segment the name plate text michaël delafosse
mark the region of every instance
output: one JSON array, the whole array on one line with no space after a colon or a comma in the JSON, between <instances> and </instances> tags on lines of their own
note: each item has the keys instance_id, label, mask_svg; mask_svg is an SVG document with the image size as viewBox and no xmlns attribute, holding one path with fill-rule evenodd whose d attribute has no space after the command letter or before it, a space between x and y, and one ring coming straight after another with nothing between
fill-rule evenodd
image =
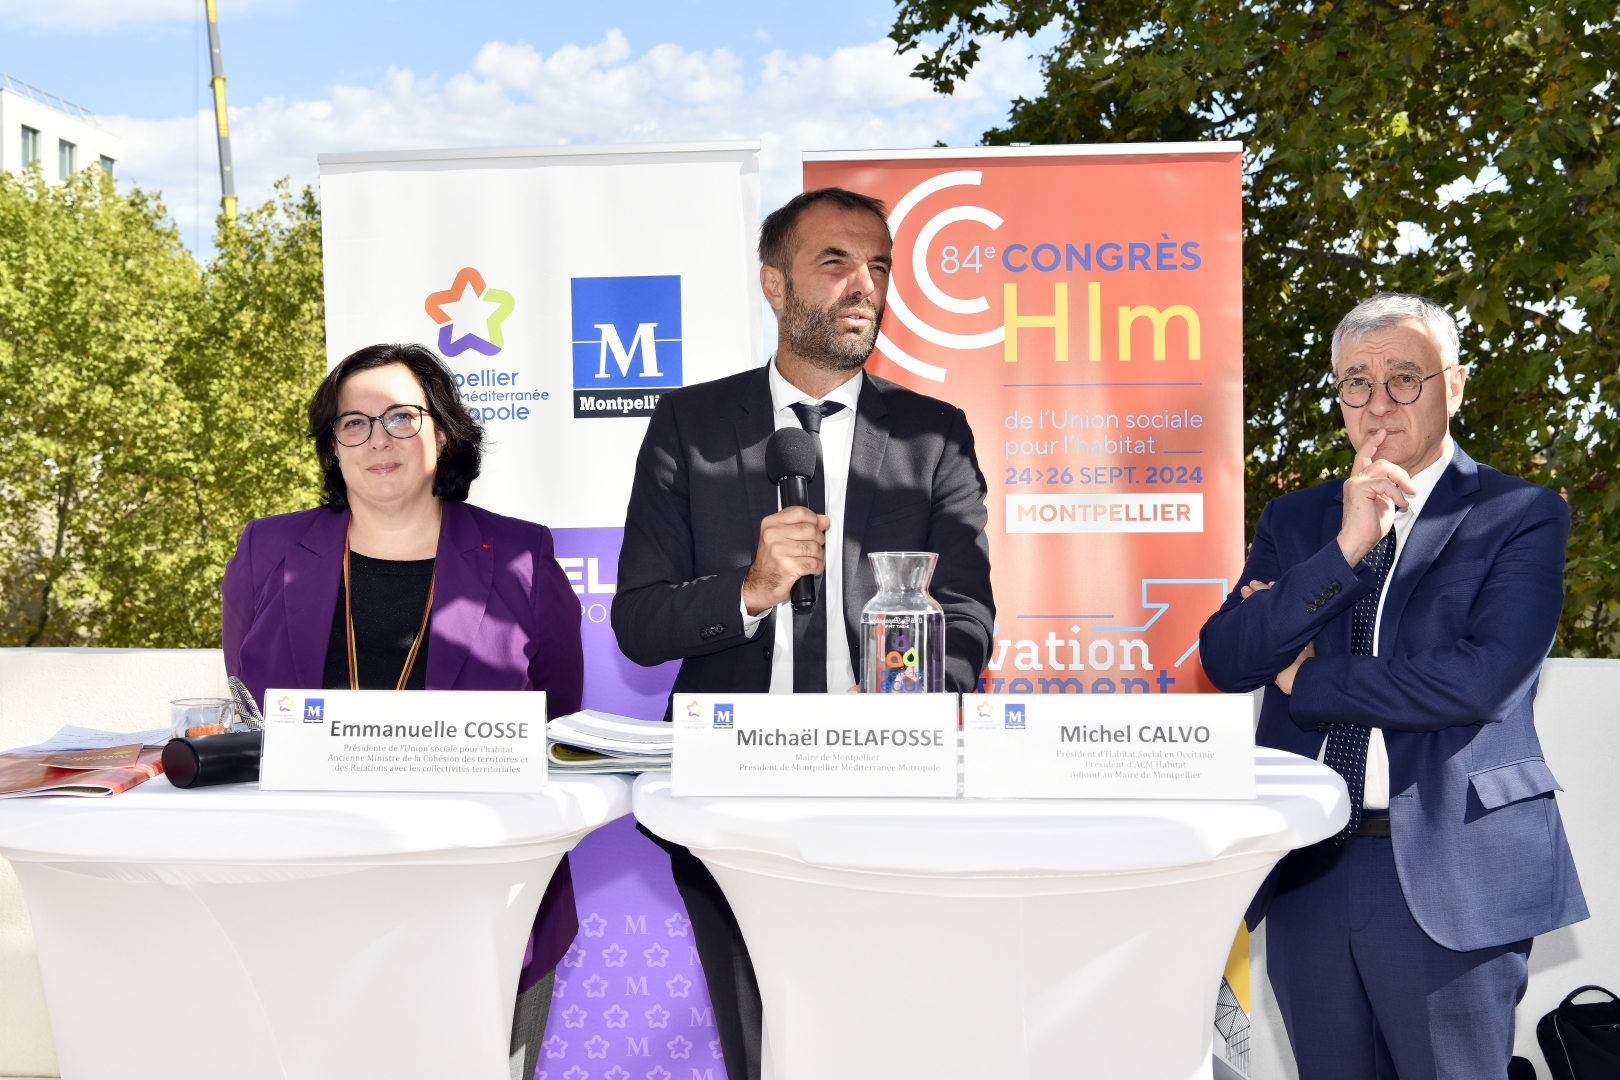
<instances>
[{"instance_id":1,"label":"name plate text micha\u00ebl delafosse","mask_svg":"<svg viewBox=\"0 0 1620 1080\"><path fill-rule=\"evenodd\" d=\"M265 728L260 784L262 790L321 791L530 793L544 789L547 780L546 695L542 692L291 690L268 688L264 704Z\"/></svg>"},{"instance_id":2,"label":"name plate text micha\u00ebl delafosse","mask_svg":"<svg viewBox=\"0 0 1620 1080\"><path fill-rule=\"evenodd\" d=\"M673 701L674 749L671 790L675 796L730 796L955 797L957 793L957 694L678 694Z\"/></svg>"},{"instance_id":3,"label":"name plate text micha\u00ebl delafosse","mask_svg":"<svg viewBox=\"0 0 1620 1080\"><path fill-rule=\"evenodd\" d=\"M1076 798L1249 799L1255 797L1252 697L1248 695L1195 694L1114 696L1049 694L1024 697L968 695L962 700L964 795L971 798Z\"/></svg>"}]
</instances>

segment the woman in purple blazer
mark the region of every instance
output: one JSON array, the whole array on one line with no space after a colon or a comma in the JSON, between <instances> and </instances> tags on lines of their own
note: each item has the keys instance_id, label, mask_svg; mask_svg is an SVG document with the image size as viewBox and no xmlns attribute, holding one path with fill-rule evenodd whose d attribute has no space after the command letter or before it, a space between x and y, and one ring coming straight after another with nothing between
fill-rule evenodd
<instances>
[{"instance_id":1,"label":"woman in purple blazer","mask_svg":"<svg viewBox=\"0 0 1620 1080\"><path fill-rule=\"evenodd\" d=\"M579 602L558 563L548 528L465 504L480 465L483 431L462 405L453 378L434 354L417 345L376 345L347 356L326 378L311 401L309 431L325 474L323 507L249 522L222 581L225 666L261 700L266 687L467 690L545 690L549 718L580 708L583 676ZM513 1030L513 1053L524 1051L529 1076L533 1075L555 967L577 933L577 915L566 856L542 900L525 960Z\"/></svg>"}]
</instances>

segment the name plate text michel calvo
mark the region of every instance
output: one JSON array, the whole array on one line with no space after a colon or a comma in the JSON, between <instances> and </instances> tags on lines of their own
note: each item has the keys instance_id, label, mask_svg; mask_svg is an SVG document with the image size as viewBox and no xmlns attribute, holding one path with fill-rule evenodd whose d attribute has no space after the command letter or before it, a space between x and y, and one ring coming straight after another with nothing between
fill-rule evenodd
<instances>
[{"instance_id":1,"label":"name plate text michel calvo","mask_svg":"<svg viewBox=\"0 0 1620 1080\"><path fill-rule=\"evenodd\" d=\"M688 694L675 697L672 793L676 796L726 796L955 797L957 793L957 694Z\"/></svg>"},{"instance_id":2,"label":"name plate text michel calvo","mask_svg":"<svg viewBox=\"0 0 1620 1080\"><path fill-rule=\"evenodd\" d=\"M542 692L291 690L267 689L264 705L265 726L260 781L261 790L320 791L529 793L541 791L547 782L546 695Z\"/></svg>"},{"instance_id":3,"label":"name plate text michel calvo","mask_svg":"<svg viewBox=\"0 0 1620 1080\"><path fill-rule=\"evenodd\" d=\"M964 796L972 798L1097 798L1250 799L1255 797L1252 697L1245 695L1195 694L1108 696L1050 694L1025 697L969 696L963 700Z\"/></svg>"}]
</instances>

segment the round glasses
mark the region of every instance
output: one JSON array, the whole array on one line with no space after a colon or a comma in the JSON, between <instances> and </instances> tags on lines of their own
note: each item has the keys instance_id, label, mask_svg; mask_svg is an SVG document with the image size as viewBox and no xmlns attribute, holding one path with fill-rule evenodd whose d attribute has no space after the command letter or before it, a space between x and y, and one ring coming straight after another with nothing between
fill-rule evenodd
<instances>
[{"instance_id":1,"label":"round glasses","mask_svg":"<svg viewBox=\"0 0 1620 1080\"><path fill-rule=\"evenodd\" d=\"M1414 403L1420 396L1425 382L1444 373L1449 368L1444 368L1439 372L1421 377L1409 374L1398 374L1381 383L1362 377L1352 377L1341 381L1335 385L1337 396L1347 406L1353 408L1363 408L1370 402L1374 387L1383 384L1390 399L1397 404L1406 405Z\"/></svg>"},{"instance_id":2,"label":"round glasses","mask_svg":"<svg viewBox=\"0 0 1620 1080\"><path fill-rule=\"evenodd\" d=\"M349 447L361 446L370 440L374 424L381 422L387 435L395 439L405 439L413 437L419 433L426 410L420 406L397 404L391 406L378 416L371 416L358 412L341 413L332 425L334 436L340 444Z\"/></svg>"}]
</instances>

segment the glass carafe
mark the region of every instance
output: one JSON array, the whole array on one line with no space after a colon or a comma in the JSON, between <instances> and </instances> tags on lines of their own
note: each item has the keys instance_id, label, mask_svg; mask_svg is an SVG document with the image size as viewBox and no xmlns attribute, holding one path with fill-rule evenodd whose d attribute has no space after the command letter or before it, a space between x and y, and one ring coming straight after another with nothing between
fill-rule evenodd
<instances>
[{"instance_id":1,"label":"glass carafe","mask_svg":"<svg viewBox=\"0 0 1620 1080\"><path fill-rule=\"evenodd\" d=\"M926 591L938 556L928 552L876 552L869 555L880 591L863 607L860 685L863 693L944 692L945 684L943 608Z\"/></svg>"}]
</instances>

